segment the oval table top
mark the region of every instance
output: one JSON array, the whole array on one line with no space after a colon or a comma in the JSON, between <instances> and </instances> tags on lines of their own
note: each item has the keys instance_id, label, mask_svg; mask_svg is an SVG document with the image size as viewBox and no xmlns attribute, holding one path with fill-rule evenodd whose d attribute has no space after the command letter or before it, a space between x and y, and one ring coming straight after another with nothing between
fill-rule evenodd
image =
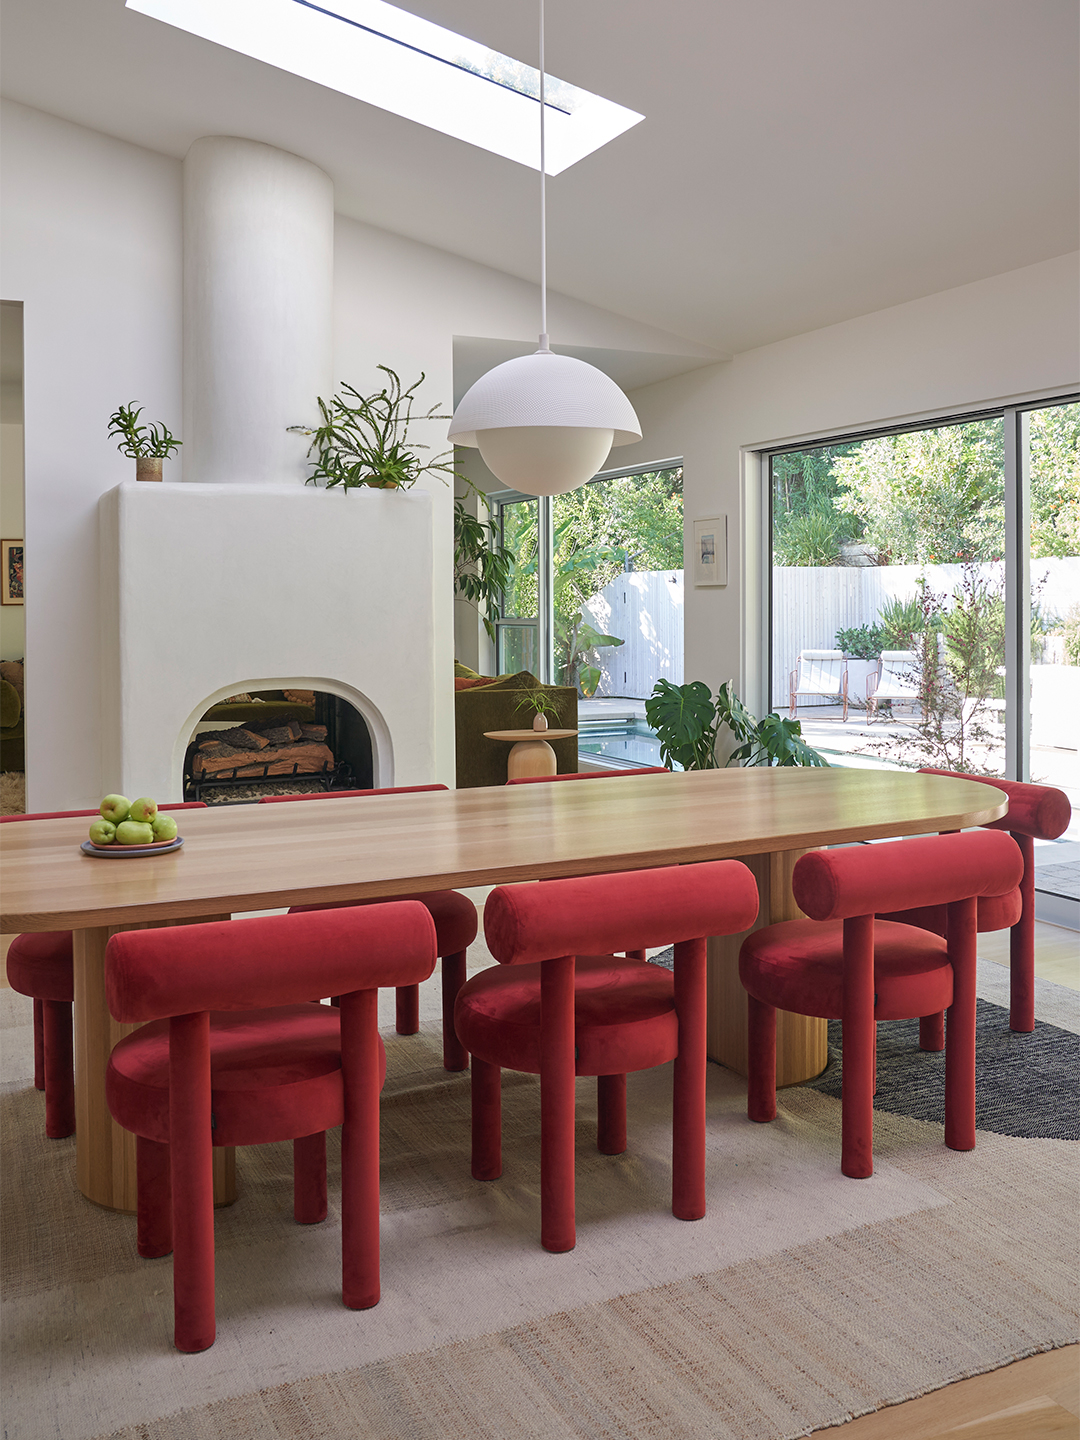
<instances>
[{"instance_id":1,"label":"oval table top","mask_svg":"<svg viewBox=\"0 0 1080 1440\"><path fill-rule=\"evenodd\" d=\"M101 865L79 851L87 822L81 818L41 820L0 826L3 880L3 933L81 928L173 919L562 876L626 870L977 826L1004 815L1008 797L984 783L909 772L856 769L736 768L620 778L620 784L524 785L349 798L293 805L227 805L183 812L184 848L130 865Z\"/></svg>"}]
</instances>

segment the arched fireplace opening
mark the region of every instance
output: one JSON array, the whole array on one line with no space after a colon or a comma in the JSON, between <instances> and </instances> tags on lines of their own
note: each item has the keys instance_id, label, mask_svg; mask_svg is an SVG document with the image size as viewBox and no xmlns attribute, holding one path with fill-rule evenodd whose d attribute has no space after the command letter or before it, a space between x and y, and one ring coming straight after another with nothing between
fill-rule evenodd
<instances>
[{"instance_id":1,"label":"arched fireplace opening","mask_svg":"<svg viewBox=\"0 0 1080 1440\"><path fill-rule=\"evenodd\" d=\"M324 691L285 688L240 692L210 706L194 726L184 758L184 798L213 804L250 803L266 795L371 788L374 766L371 734L361 712L340 696Z\"/></svg>"}]
</instances>

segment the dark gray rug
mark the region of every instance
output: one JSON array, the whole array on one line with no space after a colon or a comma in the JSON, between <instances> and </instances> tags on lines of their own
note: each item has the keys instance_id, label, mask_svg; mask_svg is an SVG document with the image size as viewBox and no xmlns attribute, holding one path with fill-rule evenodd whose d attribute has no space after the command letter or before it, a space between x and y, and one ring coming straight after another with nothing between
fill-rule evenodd
<instances>
[{"instance_id":1,"label":"dark gray rug","mask_svg":"<svg viewBox=\"0 0 1080 1440\"><path fill-rule=\"evenodd\" d=\"M1030 1033L1012 1032L1008 1026L1008 1010L979 998L976 1021L976 1124L979 1129L1022 1138L1080 1139L1080 1105L1077 1098L1080 1073L1080 1036L1038 1020ZM923 1052L918 1048L919 1020L883 1022L878 1027L878 1086L874 1109L944 1123L945 1052ZM806 1084L824 1094L840 1097L842 1076L841 1023L833 1020L828 1026L829 1062L823 1074Z\"/></svg>"},{"instance_id":2,"label":"dark gray rug","mask_svg":"<svg viewBox=\"0 0 1080 1440\"><path fill-rule=\"evenodd\" d=\"M979 1129L1021 1138L1080 1140L1080 1036L1039 1020L1030 1034L1010 1031L1007 1009L978 998L976 1022L976 1124ZM919 1024L916 1020L884 1022L878 1025L878 1085L874 1109L944 1124L945 1052L923 1052L918 1047ZM839 1099L842 1082L841 1022L828 1022L828 1065L823 1073L805 1085ZM668 970L674 965L671 947L650 959Z\"/></svg>"}]
</instances>

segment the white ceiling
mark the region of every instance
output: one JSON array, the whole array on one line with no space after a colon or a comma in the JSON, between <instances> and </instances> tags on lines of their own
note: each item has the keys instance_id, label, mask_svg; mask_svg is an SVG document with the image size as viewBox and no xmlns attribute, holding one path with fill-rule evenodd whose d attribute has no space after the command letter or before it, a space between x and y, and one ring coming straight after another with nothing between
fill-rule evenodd
<instances>
[{"instance_id":1,"label":"white ceiling","mask_svg":"<svg viewBox=\"0 0 1080 1440\"><path fill-rule=\"evenodd\" d=\"M547 0L548 67L556 75L645 113L646 121L548 184L551 288L728 354L1071 251L1078 245L1078 8L1074 0L644 0ZM179 158L200 134L235 134L282 146L321 164L334 179L340 212L525 278L536 279L537 176L525 168L125 10L122 0L4 0L3 93L26 104ZM525 61L536 59L536 0L405 0L406 8Z\"/></svg>"}]
</instances>

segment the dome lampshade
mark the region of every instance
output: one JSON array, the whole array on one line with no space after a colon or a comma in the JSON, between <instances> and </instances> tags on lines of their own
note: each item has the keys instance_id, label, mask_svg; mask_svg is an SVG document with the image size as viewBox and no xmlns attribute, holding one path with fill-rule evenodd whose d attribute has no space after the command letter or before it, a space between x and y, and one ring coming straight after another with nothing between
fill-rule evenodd
<instances>
[{"instance_id":1,"label":"dome lampshade","mask_svg":"<svg viewBox=\"0 0 1080 1440\"><path fill-rule=\"evenodd\" d=\"M607 375L585 362L545 350L504 362L482 376L460 400L447 436L455 444L478 447L489 469L508 486L527 494L550 495L572 490L596 475L611 447L640 441L642 430L629 400Z\"/></svg>"}]
</instances>

